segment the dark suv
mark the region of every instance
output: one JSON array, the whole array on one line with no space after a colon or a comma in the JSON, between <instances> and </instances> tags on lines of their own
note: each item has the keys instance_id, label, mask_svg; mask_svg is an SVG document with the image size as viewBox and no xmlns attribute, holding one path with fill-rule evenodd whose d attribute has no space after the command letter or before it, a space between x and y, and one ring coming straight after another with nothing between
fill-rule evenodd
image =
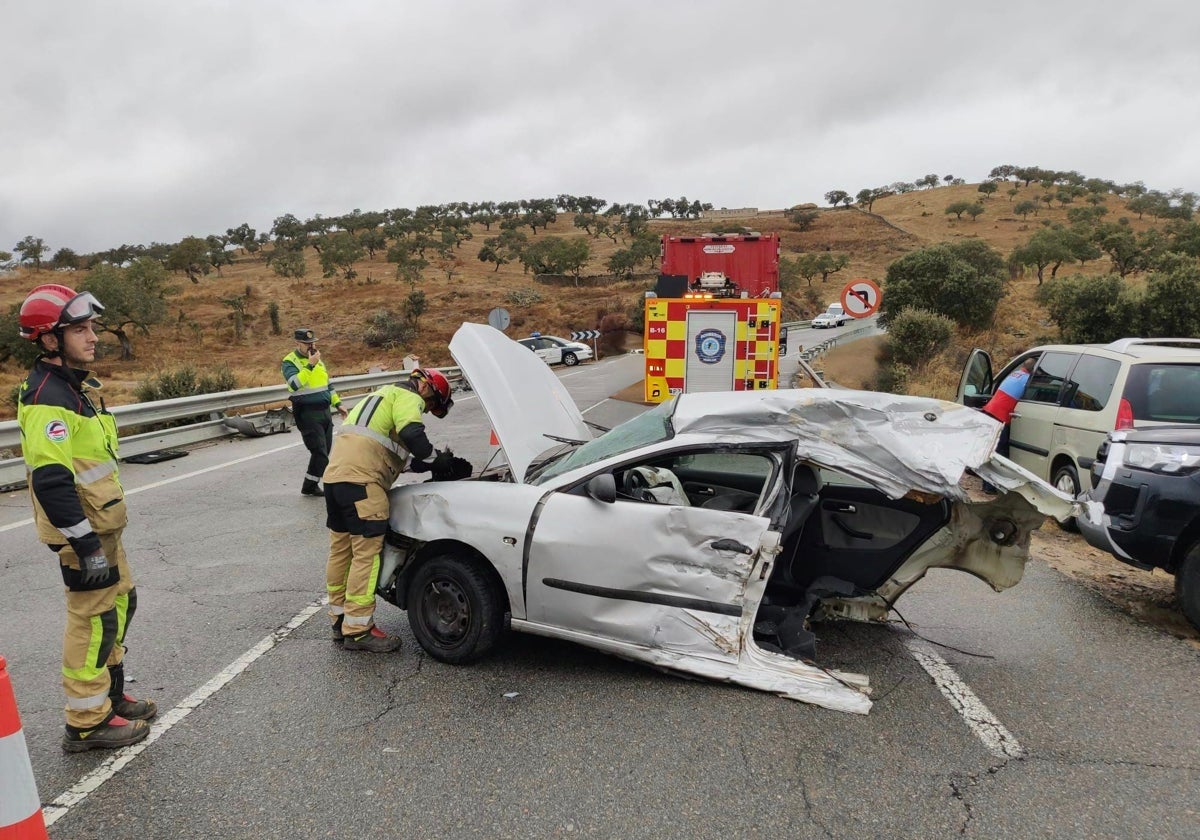
<instances>
[{"instance_id":1,"label":"dark suv","mask_svg":"<svg viewBox=\"0 0 1200 840\"><path fill-rule=\"evenodd\" d=\"M1190 426L1164 426L1112 432L1100 447L1090 472L1093 489L1086 497L1103 503L1105 513L1099 526L1080 516L1078 526L1090 545L1108 551L1126 563L1144 569L1160 568L1176 576L1175 590L1183 612L1191 623L1200 629L1200 427Z\"/></svg>"}]
</instances>

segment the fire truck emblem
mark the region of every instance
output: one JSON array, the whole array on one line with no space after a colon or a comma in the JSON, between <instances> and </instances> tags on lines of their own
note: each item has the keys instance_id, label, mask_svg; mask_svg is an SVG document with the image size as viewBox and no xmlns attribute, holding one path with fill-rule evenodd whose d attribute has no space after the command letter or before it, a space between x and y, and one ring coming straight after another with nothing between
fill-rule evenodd
<instances>
[{"instance_id":1,"label":"fire truck emblem","mask_svg":"<svg viewBox=\"0 0 1200 840\"><path fill-rule=\"evenodd\" d=\"M700 331L696 336L696 353L700 362L706 364L716 364L721 361L725 353L727 340L725 334L719 330L708 328Z\"/></svg>"}]
</instances>

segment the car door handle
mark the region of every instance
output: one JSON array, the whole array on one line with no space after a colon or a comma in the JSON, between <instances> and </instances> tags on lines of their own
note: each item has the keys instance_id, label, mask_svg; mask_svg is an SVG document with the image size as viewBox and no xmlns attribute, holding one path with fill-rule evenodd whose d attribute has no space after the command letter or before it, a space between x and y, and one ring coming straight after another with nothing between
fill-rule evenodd
<instances>
[{"instance_id":1,"label":"car door handle","mask_svg":"<svg viewBox=\"0 0 1200 840\"><path fill-rule=\"evenodd\" d=\"M837 513L846 513L853 514L857 512L856 508L853 504L837 502L828 502L825 506L826 509Z\"/></svg>"},{"instance_id":2,"label":"car door handle","mask_svg":"<svg viewBox=\"0 0 1200 840\"><path fill-rule=\"evenodd\" d=\"M730 551L749 555L753 553L749 547L733 539L726 538L711 541L710 546L717 551Z\"/></svg>"},{"instance_id":3,"label":"car door handle","mask_svg":"<svg viewBox=\"0 0 1200 840\"><path fill-rule=\"evenodd\" d=\"M715 496L715 490L710 487L701 487L703 488L698 488L694 491L696 495L711 496Z\"/></svg>"},{"instance_id":4,"label":"car door handle","mask_svg":"<svg viewBox=\"0 0 1200 840\"><path fill-rule=\"evenodd\" d=\"M871 533L858 530L852 527L842 520L838 515L834 514L831 519L834 524L848 536L854 539L865 540L873 540L875 536Z\"/></svg>"},{"instance_id":5,"label":"car door handle","mask_svg":"<svg viewBox=\"0 0 1200 840\"><path fill-rule=\"evenodd\" d=\"M1020 418L1022 415L1018 412L1011 412L1010 415L1010 419Z\"/></svg>"}]
</instances>

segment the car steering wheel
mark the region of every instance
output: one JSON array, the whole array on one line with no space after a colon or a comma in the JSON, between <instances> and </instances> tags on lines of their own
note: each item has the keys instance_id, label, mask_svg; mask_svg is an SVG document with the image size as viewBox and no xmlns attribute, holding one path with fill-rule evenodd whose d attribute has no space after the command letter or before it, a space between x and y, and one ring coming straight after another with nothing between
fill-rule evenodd
<instances>
[{"instance_id":1,"label":"car steering wheel","mask_svg":"<svg viewBox=\"0 0 1200 840\"><path fill-rule=\"evenodd\" d=\"M635 469L626 470L623 480L623 492L628 496L634 499L645 501L655 501L649 490L649 485L643 475Z\"/></svg>"}]
</instances>

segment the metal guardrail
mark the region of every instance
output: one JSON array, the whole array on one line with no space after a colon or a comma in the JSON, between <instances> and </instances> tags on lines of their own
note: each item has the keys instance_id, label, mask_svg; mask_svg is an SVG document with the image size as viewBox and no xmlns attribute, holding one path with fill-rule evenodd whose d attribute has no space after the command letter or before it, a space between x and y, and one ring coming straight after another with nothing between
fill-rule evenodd
<instances>
[{"instance_id":1,"label":"metal guardrail","mask_svg":"<svg viewBox=\"0 0 1200 840\"><path fill-rule=\"evenodd\" d=\"M168 400L115 406L111 410L119 431L177 420L209 415L209 420L169 429L122 437L120 443L122 457L140 455L164 449L237 434L236 430L224 425L225 412L240 408L283 403L288 400L288 387L282 383L277 385L185 397ZM364 393L396 380L407 371L393 370L333 378L331 383L339 393L349 397L348 404L356 401L354 395ZM0 460L0 490L20 484L25 478L25 465L21 456ZM20 446L20 431L16 421L0 422L0 449L18 450ZM464 383L460 367L441 367L452 385Z\"/></svg>"},{"instance_id":2,"label":"metal guardrail","mask_svg":"<svg viewBox=\"0 0 1200 840\"><path fill-rule=\"evenodd\" d=\"M805 350L798 355L808 363L825 353L840 342L860 335L869 331L878 331L878 327L871 325L861 327L833 336L819 344Z\"/></svg>"}]
</instances>

